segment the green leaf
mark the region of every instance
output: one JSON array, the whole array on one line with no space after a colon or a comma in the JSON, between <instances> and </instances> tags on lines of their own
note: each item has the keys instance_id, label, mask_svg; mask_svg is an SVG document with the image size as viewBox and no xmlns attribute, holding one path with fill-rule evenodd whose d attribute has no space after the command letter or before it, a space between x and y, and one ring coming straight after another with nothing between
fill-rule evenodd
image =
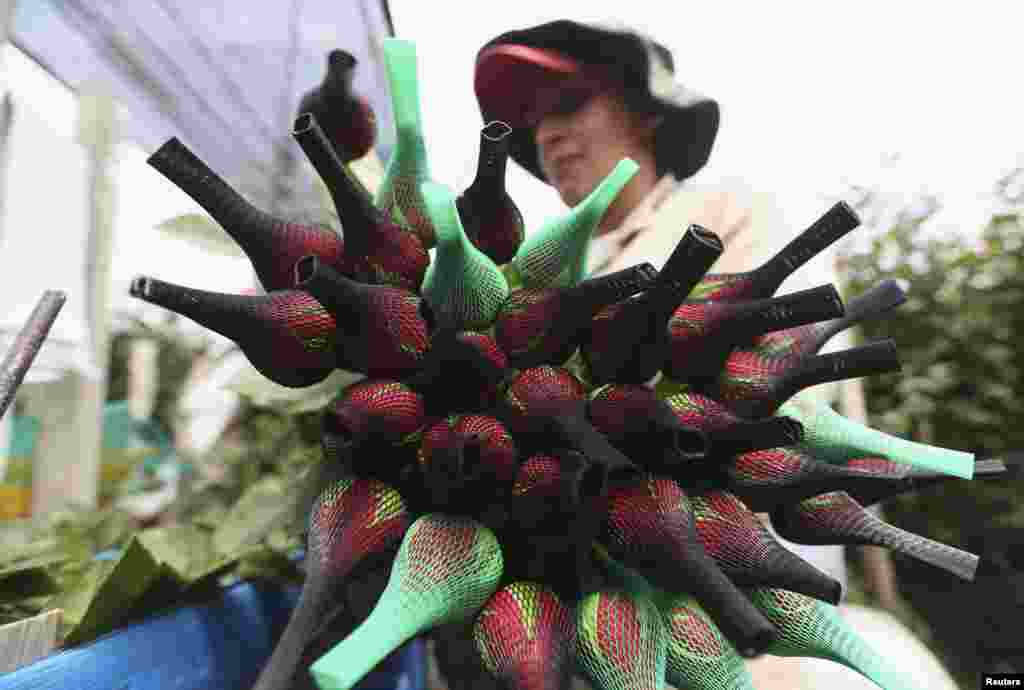
<instances>
[{"instance_id":1,"label":"green leaf","mask_svg":"<svg viewBox=\"0 0 1024 690\"><path fill-rule=\"evenodd\" d=\"M215 586L222 576L228 574L238 566L241 554L229 556L219 556L208 564L205 569L192 572L186 589L187 593L209 589Z\"/></svg>"},{"instance_id":2,"label":"green leaf","mask_svg":"<svg viewBox=\"0 0 1024 690\"><path fill-rule=\"evenodd\" d=\"M258 547L248 551L242 558L239 564L237 574L242 580L259 579L268 579L281 580L297 584L303 580L304 574L295 562L288 558L286 554L267 547Z\"/></svg>"},{"instance_id":3,"label":"green leaf","mask_svg":"<svg viewBox=\"0 0 1024 690\"><path fill-rule=\"evenodd\" d=\"M49 592L44 594L37 594L25 591L25 595L15 602L0 602L0 611L4 612L1 616L8 622L33 616L46 609L49 601L52 600L53 592Z\"/></svg>"},{"instance_id":4,"label":"green leaf","mask_svg":"<svg viewBox=\"0 0 1024 690\"><path fill-rule=\"evenodd\" d=\"M22 569L12 573L8 571L0 580L0 602L10 603L17 602L26 598L52 595L59 591L59 584L53 576L42 566L34 566Z\"/></svg>"},{"instance_id":5,"label":"green leaf","mask_svg":"<svg viewBox=\"0 0 1024 690\"><path fill-rule=\"evenodd\" d=\"M286 414L297 414L322 408L335 397L341 389L366 378L363 374L340 369L335 371L322 382L305 388L292 388L281 386L271 381L258 372L251 364L246 363L245 367L224 387L244 397L253 405L259 407L273 408Z\"/></svg>"},{"instance_id":6,"label":"green leaf","mask_svg":"<svg viewBox=\"0 0 1024 690\"><path fill-rule=\"evenodd\" d=\"M131 621L157 615L162 611L185 603L184 593L185 585L182 580L173 569L167 563L160 563L157 569L157 573L143 593L131 603L118 625L124 625Z\"/></svg>"},{"instance_id":7,"label":"green leaf","mask_svg":"<svg viewBox=\"0 0 1024 690\"><path fill-rule=\"evenodd\" d=\"M127 540L134 530L130 517L127 513L117 510L93 510L74 509L55 512L49 516L46 529L61 541L64 548L79 551L99 552L119 545Z\"/></svg>"},{"instance_id":8,"label":"green leaf","mask_svg":"<svg viewBox=\"0 0 1024 690\"><path fill-rule=\"evenodd\" d=\"M302 541L298 536L285 529L281 528L272 531L268 536L266 540L267 546L277 552L287 554L303 546Z\"/></svg>"},{"instance_id":9,"label":"green leaf","mask_svg":"<svg viewBox=\"0 0 1024 690\"><path fill-rule=\"evenodd\" d=\"M280 523L290 517L297 499L293 492L286 491L286 485L281 479L271 476L256 482L242 495L229 512L224 522L213 534L213 544L218 554L225 556L233 556L263 540Z\"/></svg>"},{"instance_id":10,"label":"green leaf","mask_svg":"<svg viewBox=\"0 0 1024 690\"><path fill-rule=\"evenodd\" d=\"M190 582L206 574L212 566L222 560L214 549L212 535L208 531L193 525L178 525L174 526L148 529L138 534L138 539L149 551L158 562L165 564L184 582Z\"/></svg>"},{"instance_id":11,"label":"green leaf","mask_svg":"<svg viewBox=\"0 0 1024 690\"><path fill-rule=\"evenodd\" d=\"M56 550L45 553L39 553L13 563L8 563L0 568L0 601L13 602L24 598L55 594L60 586L54 574L56 567L65 564L71 558L70 554Z\"/></svg>"},{"instance_id":12,"label":"green leaf","mask_svg":"<svg viewBox=\"0 0 1024 690\"><path fill-rule=\"evenodd\" d=\"M228 507L219 503L211 502L196 513L192 521L194 525L211 530L215 529L223 523L229 511Z\"/></svg>"},{"instance_id":13,"label":"green leaf","mask_svg":"<svg viewBox=\"0 0 1024 690\"><path fill-rule=\"evenodd\" d=\"M59 544L54 541L49 540L44 543L45 549L36 551L31 551L23 547L21 553L25 555L21 558L13 558L0 564L0 581L6 578L28 570L41 569L54 565L60 564L68 560L69 555L59 550Z\"/></svg>"},{"instance_id":14,"label":"green leaf","mask_svg":"<svg viewBox=\"0 0 1024 690\"><path fill-rule=\"evenodd\" d=\"M133 539L117 561L94 561L73 585L53 598L49 603L50 608L60 608L64 610L64 624L69 628L64 644L71 646L93 639L114 629L125 617L130 608L146 591L161 573L161 566L138 539Z\"/></svg>"},{"instance_id":15,"label":"green leaf","mask_svg":"<svg viewBox=\"0 0 1024 690\"><path fill-rule=\"evenodd\" d=\"M188 213L171 218L158 224L155 229L171 239L181 240L212 255L232 257L245 257L244 252L224 230L207 215L196 213Z\"/></svg>"}]
</instances>

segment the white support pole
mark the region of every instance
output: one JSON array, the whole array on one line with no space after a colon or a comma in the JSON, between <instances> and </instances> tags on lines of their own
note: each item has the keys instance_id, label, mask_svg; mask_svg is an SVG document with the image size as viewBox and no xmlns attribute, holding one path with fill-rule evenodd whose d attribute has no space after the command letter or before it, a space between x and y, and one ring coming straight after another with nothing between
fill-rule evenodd
<instances>
[{"instance_id":1,"label":"white support pole","mask_svg":"<svg viewBox=\"0 0 1024 690\"><path fill-rule=\"evenodd\" d=\"M42 426L36 453L33 486L33 514L39 516L68 506L94 508L98 505L101 471L103 419L110 345L110 283L115 205L114 184L112 172L117 135L115 102L100 87L88 86L79 91L78 141L86 149L88 201L88 242L83 264L86 319L88 325L87 358L93 366L91 372L71 370L59 381L39 387L40 400L33 400Z\"/></svg>"},{"instance_id":2,"label":"white support pole","mask_svg":"<svg viewBox=\"0 0 1024 690\"><path fill-rule=\"evenodd\" d=\"M133 339L130 346L129 362L128 395L129 411L132 418L141 421L148 420L152 416L155 405L159 379L158 360L160 348L159 342L152 338L139 337Z\"/></svg>"},{"instance_id":3,"label":"white support pole","mask_svg":"<svg viewBox=\"0 0 1024 690\"><path fill-rule=\"evenodd\" d=\"M3 244L4 229L3 227L6 191L6 178L9 134L11 130L13 115L13 103L7 84L6 69L3 58L3 52L6 47L13 16L15 0L0 0L0 81L0 132L0 248ZM12 431L13 404L0 419L0 480L4 475Z\"/></svg>"},{"instance_id":4,"label":"white support pole","mask_svg":"<svg viewBox=\"0 0 1024 690\"><path fill-rule=\"evenodd\" d=\"M78 432L82 457L75 467L79 470L77 494L92 505L96 504L103 442L103 417L107 386L107 375L110 352L111 298L111 269L116 198L114 177L115 151L118 140L116 102L100 85L88 85L79 92L78 142L86 149L88 164L89 232L84 266L87 295L86 314L89 334L90 358L95 365L96 377L80 377Z\"/></svg>"}]
</instances>

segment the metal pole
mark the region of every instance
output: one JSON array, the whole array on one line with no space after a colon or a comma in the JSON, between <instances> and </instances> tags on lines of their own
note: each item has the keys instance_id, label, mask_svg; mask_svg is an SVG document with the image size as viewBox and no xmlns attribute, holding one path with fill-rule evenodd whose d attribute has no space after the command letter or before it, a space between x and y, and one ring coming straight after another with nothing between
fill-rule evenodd
<instances>
[{"instance_id":1,"label":"metal pole","mask_svg":"<svg viewBox=\"0 0 1024 690\"><path fill-rule=\"evenodd\" d=\"M66 300L65 292L53 290L47 290L38 301L29 318L15 338L3 361L0 365L0 416L5 414L14 398L16 393L32 363L38 354L55 320Z\"/></svg>"}]
</instances>

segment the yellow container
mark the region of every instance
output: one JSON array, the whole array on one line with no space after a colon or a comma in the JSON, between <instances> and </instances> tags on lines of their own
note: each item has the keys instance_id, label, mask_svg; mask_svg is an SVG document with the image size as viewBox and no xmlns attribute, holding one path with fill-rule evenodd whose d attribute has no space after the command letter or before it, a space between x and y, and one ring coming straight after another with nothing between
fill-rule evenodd
<instances>
[{"instance_id":1,"label":"yellow container","mask_svg":"<svg viewBox=\"0 0 1024 690\"><path fill-rule=\"evenodd\" d=\"M31 511L32 495L33 459L29 457L9 457L6 462L6 468L0 484L0 520L6 520L24 518L29 516Z\"/></svg>"}]
</instances>

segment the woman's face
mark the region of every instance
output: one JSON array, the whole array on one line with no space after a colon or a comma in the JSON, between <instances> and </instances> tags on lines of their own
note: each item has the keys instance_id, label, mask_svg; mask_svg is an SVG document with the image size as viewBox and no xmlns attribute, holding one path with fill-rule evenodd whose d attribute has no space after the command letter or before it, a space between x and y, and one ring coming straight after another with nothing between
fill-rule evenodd
<instances>
[{"instance_id":1,"label":"woman's face","mask_svg":"<svg viewBox=\"0 0 1024 690\"><path fill-rule=\"evenodd\" d=\"M564 203L571 207L583 200L613 169L622 158L630 158L638 162L652 156L654 125L629 112L620 96L610 91L590 92L567 91L562 98L541 117L533 135L541 169L546 178L558 191Z\"/></svg>"}]
</instances>

